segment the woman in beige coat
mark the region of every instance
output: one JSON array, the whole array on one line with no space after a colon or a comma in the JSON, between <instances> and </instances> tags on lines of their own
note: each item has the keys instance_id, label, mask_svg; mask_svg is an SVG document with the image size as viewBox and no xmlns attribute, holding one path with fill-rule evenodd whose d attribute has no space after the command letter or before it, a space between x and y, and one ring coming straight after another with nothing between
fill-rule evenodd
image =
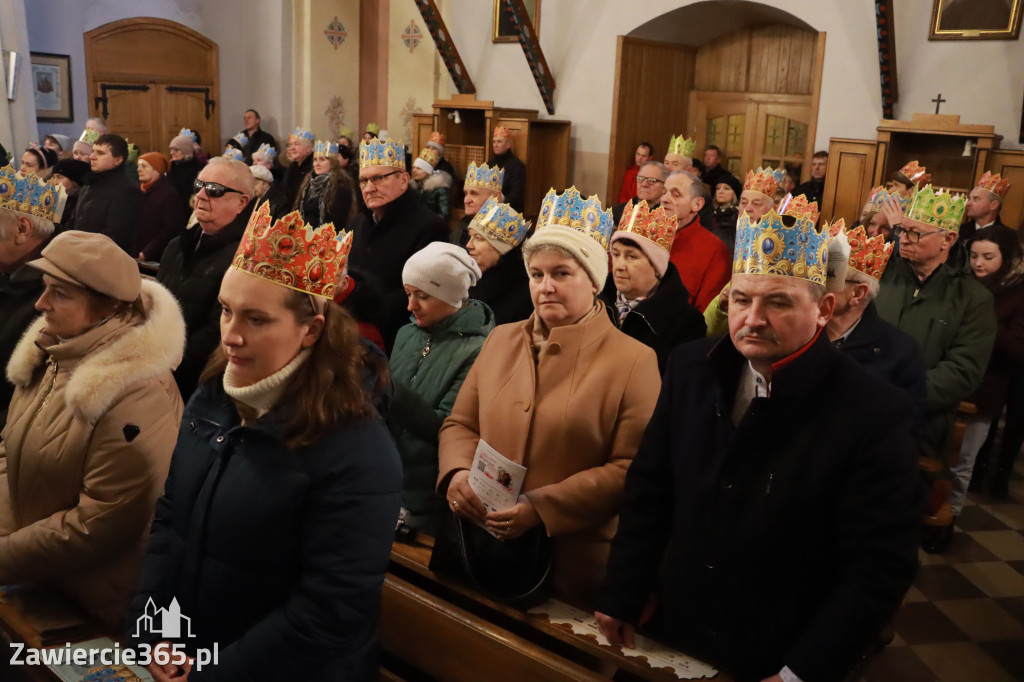
<instances>
[{"instance_id":1,"label":"woman in beige coat","mask_svg":"<svg viewBox=\"0 0 1024 682\"><path fill-rule=\"evenodd\" d=\"M559 197L550 192L541 209L540 226L524 248L535 312L527 321L498 326L487 339L440 433L438 493L446 496L450 509L465 518L480 520L501 537L513 539L541 523L554 544L554 591L562 598L589 609L592 592L603 577L626 473L655 405L661 384L655 352L616 329L596 296L607 278L607 242L612 226L610 212L601 212L595 196L584 202L573 187ZM518 504L507 510L488 513L468 484L468 472L480 439L506 457L528 468Z\"/></svg>"},{"instance_id":2,"label":"woman in beige coat","mask_svg":"<svg viewBox=\"0 0 1024 682\"><path fill-rule=\"evenodd\" d=\"M52 585L104 625L116 628L124 618L137 584L155 504L165 480L183 406L171 372L183 355L185 326L176 301L160 284L140 280L136 262L105 235L70 231L57 236L30 265L43 272L45 290L35 306L43 315L30 326L10 358L6 376L16 386L0 445L0 584L31 582Z\"/></svg>"}]
</instances>

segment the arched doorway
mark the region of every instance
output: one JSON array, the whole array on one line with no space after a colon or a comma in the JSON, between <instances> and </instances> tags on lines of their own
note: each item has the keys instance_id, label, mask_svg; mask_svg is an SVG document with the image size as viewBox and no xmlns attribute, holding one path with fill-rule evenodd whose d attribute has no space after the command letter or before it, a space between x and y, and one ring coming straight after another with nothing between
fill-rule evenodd
<instances>
[{"instance_id":1,"label":"arched doorway","mask_svg":"<svg viewBox=\"0 0 1024 682\"><path fill-rule=\"evenodd\" d=\"M742 180L747 170L763 165L804 164L804 177L809 177L809 159L814 150L825 36L788 12L747 0L705 0L667 12L619 37L609 159L608 197L617 197L623 171L631 164L636 143L651 141L660 160L670 136L683 132L696 140L698 156L706 145L715 144L725 151L724 165Z\"/></svg>"},{"instance_id":2,"label":"arched doorway","mask_svg":"<svg viewBox=\"0 0 1024 682\"><path fill-rule=\"evenodd\" d=\"M118 131L145 152L155 150L165 153L170 140L182 128L190 128L200 133L204 148L214 153L220 152L219 124L214 112L219 98L218 45L188 27L172 21L154 18L138 17L105 24L85 34L85 51L90 115L107 119L110 129Z\"/></svg>"}]
</instances>

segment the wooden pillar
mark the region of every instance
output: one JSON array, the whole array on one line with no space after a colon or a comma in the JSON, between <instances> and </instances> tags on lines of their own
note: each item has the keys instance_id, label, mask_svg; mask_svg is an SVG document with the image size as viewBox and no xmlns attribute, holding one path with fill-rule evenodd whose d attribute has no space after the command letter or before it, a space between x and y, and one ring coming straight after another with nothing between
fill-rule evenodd
<instances>
[{"instance_id":1,"label":"wooden pillar","mask_svg":"<svg viewBox=\"0 0 1024 682\"><path fill-rule=\"evenodd\" d=\"M361 0L359 26L360 33L359 68L360 127L356 134L360 136L368 123L373 122L387 129L388 105L388 34L390 23L389 13L390 5L389 0Z\"/></svg>"}]
</instances>

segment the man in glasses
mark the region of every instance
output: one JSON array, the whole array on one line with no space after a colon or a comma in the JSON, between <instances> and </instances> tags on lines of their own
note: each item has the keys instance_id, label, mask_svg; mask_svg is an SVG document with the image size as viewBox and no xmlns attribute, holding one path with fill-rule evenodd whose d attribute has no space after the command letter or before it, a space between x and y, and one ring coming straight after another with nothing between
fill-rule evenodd
<instances>
[{"instance_id":1,"label":"man in glasses","mask_svg":"<svg viewBox=\"0 0 1024 682\"><path fill-rule=\"evenodd\" d=\"M375 320L389 350L400 327L408 322L407 301L402 280L402 271L407 259L432 241L448 241L449 229L446 221L423 205L414 190L409 187L410 174L406 171L404 148L401 143L375 138L359 146L359 187L366 207L352 219L353 243L349 259L349 266L372 275L381 293L380 318Z\"/></svg>"},{"instance_id":2,"label":"man in glasses","mask_svg":"<svg viewBox=\"0 0 1024 682\"><path fill-rule=\"evenodd\" d=\"M254 204L255 184L248 167L241 162L214 156L200 172L193 186L197 224L170 241L161 259L157 279L174 294L182 308L187 330L186 352L174 376L185 401L196 388L201 371L220 338L219 326L220 308L217 298L220 282L232 259L248 222Z\"/></svg>"},{"instance_id":3,"label":"man in glasses","mask_svg":"<svg viewBox=\"0 0 1024 682\"><path fill-rule=\"evenodd\" d=\"M636 178L636 202L642 200L646 201L651 210L660 205L665 191L665 183L669 174L668 168L662 163L655 161L646 161L640 165ZM614 224L619 225L624 208L629 199L612 207Z\"/></svg>"},{"instance_id":4,"label":"man in glasses","mask_svg":"<svg viewBox=\"0 0 1024 682\"><path fill-rule=\"evenodd\" d=\"M142 195L138 182L134 182L125 174L123 165L128 156L128 145L122 136L107 133L100 136L93 145L89 160L91 173L86 176L74 212L73 221L74 229L89 232L101 233L111 238L120 247L134 257L140 252L136 242L136 233L142 205Z\"/></svg>"},{"instance_id":5,"label":"man in glasses","mask_svg":"<svg viewBox=\"0 0 1024 682\"><path fill-rule=\"evenodd\" d=\"M882 277L876 304L880 317L913 337L921 350L926 371L926 427L920 443L920 453L931 460L931 479L937 490L948 489L949 472L946 459L950 445L957 406L971 395L982 380L996 336L996 322L992 295L969 274L947 263L951 248L955 245L966 205L963 195L955 197L927 185L916 193L905 216L895 198L886 206L886 215L899 243L899 258L892 258ZM928 529L923 544L925 550L934 553L942 552L952 539L953 523L943 523L951 513L941 494L933 494Z\"/></svg>"}]
</instances>

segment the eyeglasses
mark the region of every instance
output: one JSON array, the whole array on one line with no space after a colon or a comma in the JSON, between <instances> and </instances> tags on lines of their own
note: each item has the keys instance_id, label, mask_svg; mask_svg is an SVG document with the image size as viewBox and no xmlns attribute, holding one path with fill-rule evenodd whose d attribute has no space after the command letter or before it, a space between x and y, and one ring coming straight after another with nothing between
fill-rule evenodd
<instances>
[{"instance_id":1,"label":"eyeglasses","mask_svg":"<svg viewBox=\"0 0 1024 682\"><path fill-rule=\"evenodd\" d=\"M206 182L197 178L194 182L192 188L192 193L195 194L204 189L210 198L220 198L226 193L231 192L245 194L239 190L234 189L215 182Z\"/></svg>"},{"instance_id":2,"label":"eyeglasses","mask_svg":"<svg viewBox=\"0 0 1024 682\"><path fill-rule=\"evenodd\" d=\"M914 244L919 243L922 237L932 234L937 234L943 232L943 230L935 230L923 232L911 231L898 225L893 227L892 231L896 237L902 240L905 239L907 243Z\"/></svg>"},{"instance_id":3,"label":"eyeglasses","mask_svg":"<svg viewBox=\"0 0 1024 682\"><path fill-rule=\"evenodd\" d=\"M380 185L386 178L402 172L401 170L397 170L385 174L363 178L359 178L359 187L366 187L369 183L376 187Z\"/></svg>"},{"instance_id":4,"label":"eyeglasses","mask_svg":"<svg viewBox=\"0 0 1024 682\"><path fill-rule=\"evenodd\" d=\"M644 176L637 176L637 184L651 184L664 183L664 180L656 178Z\"/></svg>"}]
</instances>

